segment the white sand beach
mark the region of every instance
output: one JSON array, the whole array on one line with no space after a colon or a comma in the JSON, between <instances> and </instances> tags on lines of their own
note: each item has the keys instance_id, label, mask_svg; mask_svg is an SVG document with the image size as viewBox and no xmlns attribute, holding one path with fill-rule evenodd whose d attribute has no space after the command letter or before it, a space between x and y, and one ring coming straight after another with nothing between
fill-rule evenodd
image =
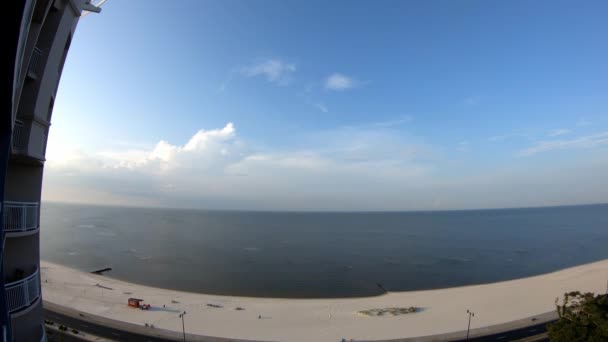
<instances>
[{"instance_id":1,"label":"white sand beach","mask_svg":"<svg viewBox=\"0 0 608 342\"><path fill-rule=\"evenodd\" d=\"M467 318L466 309L476 312L470 328L476 328L508 322L552 311L555 299L572 290L588 291L598 293L605 292L608 275L608 259L588 264L534 277L489 284L432 290L390 293L375 297L340 299L284 299L223 296L182 292L139 285L79 271L41 260L41 279L45 301L105 317L142 325L147 323L159 328L178 331L182 329L178 313L187 310L185 325L189 333L213 336L250 339L292 341L338 341L342 338L371 340L390 339L447 333L466 329ZM419 312L397 316L370 317L357 313L362 310L412 306L423 309ZM128 297L140 298L152 305L152 310L146 311L127 307Z\"/></svg>"}]
</instances>

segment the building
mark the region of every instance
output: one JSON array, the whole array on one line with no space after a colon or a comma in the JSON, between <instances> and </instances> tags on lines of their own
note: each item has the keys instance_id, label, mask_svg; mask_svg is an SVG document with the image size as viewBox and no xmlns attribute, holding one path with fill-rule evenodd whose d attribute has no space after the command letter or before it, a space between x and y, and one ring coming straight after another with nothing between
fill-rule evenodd
<instances>
[{"instance_id":1,"label":"building","mask_svg":"<svg viewBox=\"0 0 608 342\"><path fill-rule=\"evenodd\" d=\"M39 264L40 258L40 201L46 145L57 90L61 74L77 23L82 15L101 10L89 0L12 0L3 4L2 20L7 40L4 44L8 58L3 70L2 111L0 126L0 193L2 197L0 232L3 243L0 247L1 264L0 273L0 321L2 325L2 341L37 341L46 340L44 332Z\"/></svg>"}]
</instances>

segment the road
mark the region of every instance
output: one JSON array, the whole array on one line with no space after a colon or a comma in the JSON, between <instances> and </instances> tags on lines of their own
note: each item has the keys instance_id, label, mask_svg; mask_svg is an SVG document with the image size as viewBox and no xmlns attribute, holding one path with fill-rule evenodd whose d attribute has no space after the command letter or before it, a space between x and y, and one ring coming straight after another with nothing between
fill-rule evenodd
<instances>
[{"instance_id":1,"label":"road","mask_svg":"<svg viewBox=\"0 0 608 342\"><path fill-rule=\"evenodd\" d=\"M122 341L147 342L164 342L172 340L149 336L122 330L107 326L90 322L82 318L77 318L49 310L45 308L44 313L45 318L54 322L65 325L83 332L114 340ZM513 341L527 337L541 334L546 332L546 323L541 323L535 325L516 329L500 333L478 337L470 338L468 342L500 342ZM456 342L464 342L464 339Z\"/></svg>"},{"instance_id":2,"label":"road","mask_svg":"<svg viewBox=\"0 0 608 342\"><path fill-rule=\"evenodd\" d=\"M138 334L94 323L89 322L84 319L76 318L59 313L44 309L44 315L45 319L52 321L83 332L114 340L122 341L147 342L165 342L170 340Z\"/></svg>"},{"instance_id":3,"label":"road","mask_svg":"<svg viewBox=\"0 0 608 342\"><path fill-rule=\"evenodd\" d=\"M541 334L547 331L546 324L551 322L547 322L534 325L499 333L472 338L467 341L471 342L491 342L489 341L498 342L513 341L527 337ZM463 339L456 342L463 342L467 340Z\"/></svg>"}]
</instances>

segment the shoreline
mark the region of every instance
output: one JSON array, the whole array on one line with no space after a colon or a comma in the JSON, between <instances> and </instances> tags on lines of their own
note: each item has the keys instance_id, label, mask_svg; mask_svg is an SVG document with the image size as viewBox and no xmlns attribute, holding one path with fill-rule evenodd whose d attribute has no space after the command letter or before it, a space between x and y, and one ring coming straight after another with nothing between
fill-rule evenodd
<instances>
[{"instance_id":1,"label":"shoreline","mask_svg":"<svg viewBox=\"0 0 608 342\"><path fill-rule=\"evenodd\" d=\"M183 310L188 311L189 333L210 336L259 340L306 341L338 341L342 338L351 339L394 339L450 333L464 330L466 309L477 312L471 328L479 328L510 322L553 311L555 298L562 297L565 292L576 290L599 293L604 291L608 274L608 259L540 275L495 283L438 289L386 293L378 296L342 298L288 298L248 297L213 295L165 289L130 283L112 278L88 273L41 260L41 279L44 301L104 317L120 320L142 326L147 323L161 329L181 331L181 322L176 315ZM419 312L395 316L372 317L363 315L358 311L411 306L422 308ZM128 308L125 301L128 297L142 298L153 307L150 311Z\"/></svg>"},{"instance_id":2,"label":"shoreline","mask_svg":"<svg viewBox=\"0 0 608 342\"><path fill-rule=\"evenodd\" d=\"M558 269L549 272L528 276L492 282L486 282L464 285L411 290L395 291L387 291L376 295L343 297L292 297L270 296L255 296L243 295L221 294L202 292L161 287L128 280L120 279L104 273L113 271L111 270L105 271L101 273L97 273L94 271L85 271L48 260L40 259L40 265L47 264L51 266L56 266L68 269L72 271L85 274L98 276L109 281L127 284L135 286L194 295L200 295L218 297L224 297L250 299L273 299L294 301L305 300L328 300L369 299L376 298L392 294L438 291L463 288L489 285L512 282L540 277L567 270L603 262L608 262L608 258L577 265ZM605 291L608 291L608 287L605 287ZM606 279L608 282L608 274Z\"/></svg>"}]
</instances>

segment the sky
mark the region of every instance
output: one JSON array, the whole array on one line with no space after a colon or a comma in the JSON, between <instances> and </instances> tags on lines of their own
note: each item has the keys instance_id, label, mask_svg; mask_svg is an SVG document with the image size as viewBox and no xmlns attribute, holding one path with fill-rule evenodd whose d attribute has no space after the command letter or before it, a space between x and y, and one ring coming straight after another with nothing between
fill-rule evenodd
<instances>
[{"instance_id":1,"label":"sky","mask_svg":"<svg viewBox=\"0 0 608 342\"><path fill-rule=\"evenodd\" d=\"M249 1L125 1L107 0L101 13L82 17L71 45L55 103L47 150L42 200L96 204L189 208L264 210L435 210L541 206L608 202L608 26L606 1Z\"/></svg>"}]
</instances>

